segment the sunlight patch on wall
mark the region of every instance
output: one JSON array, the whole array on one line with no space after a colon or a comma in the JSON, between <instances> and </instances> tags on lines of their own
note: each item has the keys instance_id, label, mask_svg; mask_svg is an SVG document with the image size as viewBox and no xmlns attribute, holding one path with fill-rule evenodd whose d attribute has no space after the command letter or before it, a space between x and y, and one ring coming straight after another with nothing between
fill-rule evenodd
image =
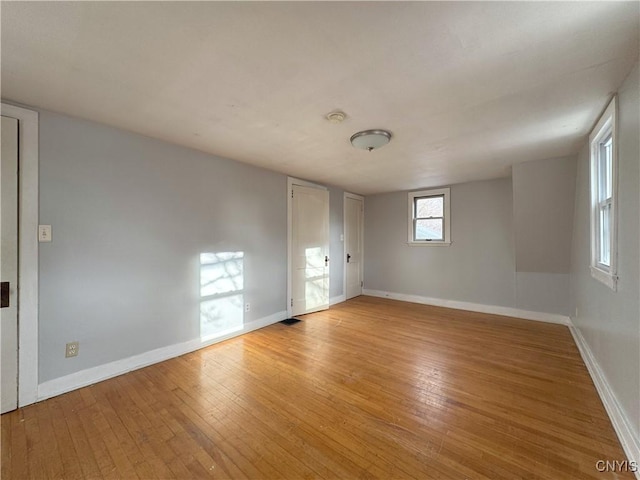
<instances>
[{"instance_id":1,"label":"sunlight patch on wall","mask_svg":"<svg viewBox=\"0 0 640 480\"><path fill-rule=\"evenodd\" d=\"M203 341L229 334L242 329L244 320L244 271L244 252L220 252L216 253L200 253L200 336Z\"/></svg>"},{"instance_id":2,"label":"sunlight patch on wall","mask_svg":"<svg viewBox=\"0 0 640 480\"><path fill-rule=\"evenodd\" d=\"M328 270L326 266L325 258L322 247L310 247L305 250L305 300L307 309L311 309L319 307L327 303L326 298L328 290Z\"/></svg>"}]
</instances>

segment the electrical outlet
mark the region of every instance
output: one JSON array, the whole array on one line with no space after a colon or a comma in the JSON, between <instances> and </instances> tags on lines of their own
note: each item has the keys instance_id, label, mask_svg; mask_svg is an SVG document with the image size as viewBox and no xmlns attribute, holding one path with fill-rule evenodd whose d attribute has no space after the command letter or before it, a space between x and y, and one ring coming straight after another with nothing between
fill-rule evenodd
<instances>
[{"instance_id":1,"label":"electrical outlet","mask_svg":"<svg viewBox=\"0 0 640 480\"><path fill-rule=\"evenodd\" d=\"M66 344L66 348L65 357L69 358L70 357L74 357L78 355L79 347L79 343L80 342L76 341L75 342L71 342Z\"/></svg>"},{"instance_id":2,"label":"electrical outlet","mask_svg":"<svg viewBox=\"0 0 640 480\"><path fill-rule=\"evenodd\" d=\"M245 306L245 312L250 312L250 303L246 303Z\"/></svg>"}]
</instances>

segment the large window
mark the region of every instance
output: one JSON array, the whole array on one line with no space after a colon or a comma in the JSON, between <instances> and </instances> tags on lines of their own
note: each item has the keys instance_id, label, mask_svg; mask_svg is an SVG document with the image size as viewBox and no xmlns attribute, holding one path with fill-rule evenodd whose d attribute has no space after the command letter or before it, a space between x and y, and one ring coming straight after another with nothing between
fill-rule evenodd
<instances>
[{"instance_id":1,"label":"large window","mask_svg":"<svg viewBox=\"0 0 640 480\"><path fill-rule=\"evenodd\" d=\"M410 192L408 196L409 206L409 223L408 240L410 245L448 245L451 243L450 232L450 209L449 202L450 188L429 190L414 192Z\"/></svg>"},{"instance_id":2,"label":"large window","mask_svg":"<svg viewBox=\"0 0 640 480\"><path fill-rule=\"evenodd\" d=\"M593 130L590 136L590 157L591 167L590 172L591 194L591 270L592 276L615 290L617 277L616 272L617 249L616 230L617 153L616 136L616 98L614 97Z\"/></svg>"}]
</instances>

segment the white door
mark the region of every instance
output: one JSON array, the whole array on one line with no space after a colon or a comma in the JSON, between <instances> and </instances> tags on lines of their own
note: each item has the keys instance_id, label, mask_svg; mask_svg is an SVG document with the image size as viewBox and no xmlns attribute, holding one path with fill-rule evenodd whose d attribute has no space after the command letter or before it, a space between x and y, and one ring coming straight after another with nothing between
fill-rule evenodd
<instances>
[{"instance_id":1,"label":"white door","mask_svg":"<svg viewBox=\"0 0 640 480\"><path fill-rule=\"evenodd\" d=\"M292 188L291 219L291 257L292 261L291 284L291 316L323 310L329 308L329 193L326 189L303 186L293 184Z\"/></svg>"},{"instance_id":2,"label":"white door","mask_svg":"<svg viewBox=\"0 0 640 480\"><path fill-rule=\"evenodd\" d=\"M346 259L345 270L346 300L362 294L363 278L363 228L364 224L363 219L363 199L359 197L349 195L345 195L344 202L344 238Z\"/></svg>"},{"instance_id":3,"label":"white door","mask_svg":"<svg viewBox=\"0 0 640 480\"><path fill-rule=\"evenodd\" d=\"M18 230L17 207L18 141L18 120L3 116L1 126L0 188L0 278L1 284L0 333L1 359L0 374L1 398L1 414L17 408L17 361L18 357L17 298L17 240Z\"/></svg>"}]
</instances>

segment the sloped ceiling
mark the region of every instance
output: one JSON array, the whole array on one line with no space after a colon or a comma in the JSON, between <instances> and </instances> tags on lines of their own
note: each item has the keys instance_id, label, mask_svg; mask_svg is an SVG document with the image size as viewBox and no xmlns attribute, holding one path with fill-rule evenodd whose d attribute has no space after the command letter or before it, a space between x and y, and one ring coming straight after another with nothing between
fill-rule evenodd
<instances>
[{"instance_id":1,"label":"sloped ceiling","mask_svg":"<svg viewBox=\"0 0 640 480\"><path fill-rule=\"evenodd\" d=\"M361 194L419 188L509 175L513 163L576 153L599 114L639 58L639 2L370 2L47 2L1 3L2 98L96 121L295 176L340 186ZM384 128L394 133L391 144L370 153L352 148L348 140L353 133L368 128ZM336 108L345 111L348 119L336 126L324 118Z\"/></svg>"}]
</instances>

